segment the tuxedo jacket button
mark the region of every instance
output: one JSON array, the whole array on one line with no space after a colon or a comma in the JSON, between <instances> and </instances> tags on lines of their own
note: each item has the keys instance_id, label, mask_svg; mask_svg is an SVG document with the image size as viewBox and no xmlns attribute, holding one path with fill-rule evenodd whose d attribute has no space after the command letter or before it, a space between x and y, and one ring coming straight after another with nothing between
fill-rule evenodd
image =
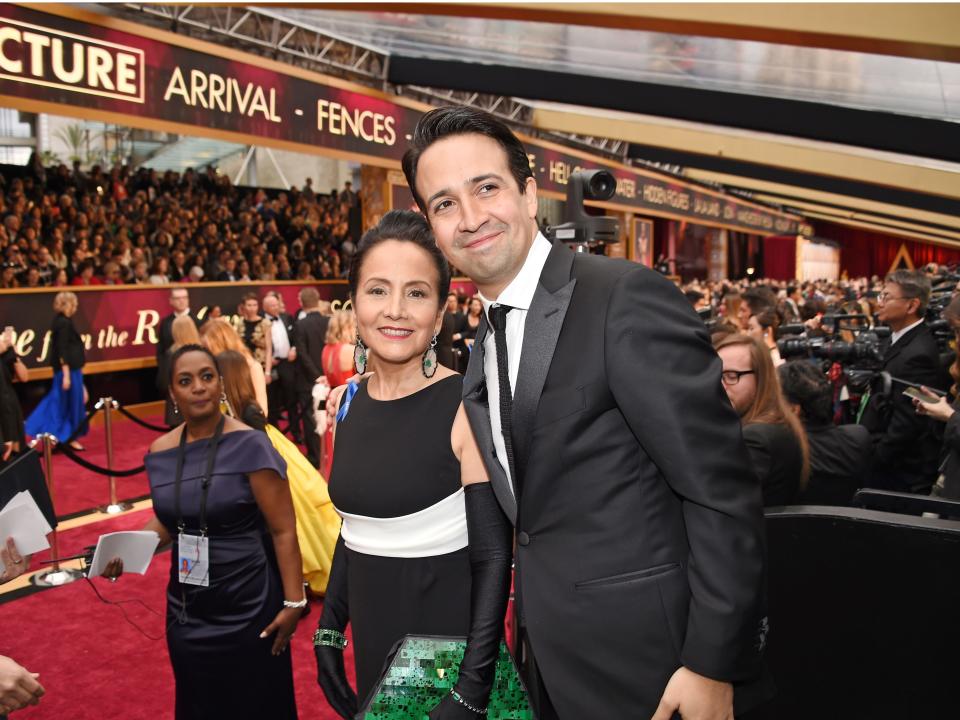
<instances>
[{"instance_id":1,"label":"tuxedo jacket button","mask_svg":"<svg viewBox=\"0 0 960 720\"><path fill-rule=\"evenodd\" d=\"M522 531L517 534L517 543L521 546L525 546L529 545L530 541L530 537L527 532Z\"/></svg>"}]
</instances>

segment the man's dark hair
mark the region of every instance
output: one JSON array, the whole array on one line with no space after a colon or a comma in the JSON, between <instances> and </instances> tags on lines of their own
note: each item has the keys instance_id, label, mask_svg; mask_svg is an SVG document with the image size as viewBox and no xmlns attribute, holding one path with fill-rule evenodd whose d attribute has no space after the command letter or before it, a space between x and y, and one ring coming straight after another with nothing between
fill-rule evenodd
<instances>
[{"instance_id":1,"label":"man's dark hair","mask_svg":"<svg viewBox=\"0 0 960 720\"><path fill-rule=\"evenodd\" d=\"M366 254L374 247L382 242L392 240L412 243L424 250L430 257L434 264L438 274L438 308L444 307L449 292L451 277L449 265L437 245L434 237L425 217L419 213L408 210L392 210L384 215L380 222L363 235L352 258L347 279L351 297L356 299L360 273Z\"/></svg>"},{"instance_id":2,"label":"man's dark hair","mask_svg":"<svg viewBox=\"0 0 960 720\"><path fill-rule=\"evenodd\" d=\"M788 402L799 405L801 409L803 422L815 425L830 424L833 414L833 388L827 377L814 364L803 361L793 361L780 366L778 372L782 391Z\"/></svg>"},{"instance_id":3,"label":"man's dark hair","mask_svg":"<svg viewBox=\"0 0 960 720\"><path fill-rule=\"evenodd\" d=\"M742 295L742 302L746 303L749 307L752 315L758 314L768 309L775 309L777 302L776 296L770 288L765 286L758 286L746 289Z\"/></svg>"},{"instance_id":4,"label":"man's dark hair","mask_svg":"<svg viewBox=\"0 0 960 720\"><path fill-rule=\"evenodd\" d=\"M510 129L506 125L489 113L468 107L439 107L422 116L415 127L409 148L403 156L402 167L414 199L422 212L427 213L424 198L420 197L416 186L417 168L421 154L437 141L454 135L478 134L495 140L505 152L511 173L521 193L524 193L527 179L533 176L526 150Z\"/></svg>"},{"instance_id":5,"label":"man's dark hair","mask_svg":"<svg viewBox=\"0 0 960 720\"><path fill-rule=\"evenodd\" d=\"M930 278L924 272L916 270L899 269L886 275L885 282L895 284L899 287L903 297L907 299L918 299L920 303L917 312L917 316L923 316L926 310L932 290L932 286Z\"/></svg>"},{"instance_id":6,"label":"man's dark hair","mask_svg":"<svg viewBox=\"0 0 960 720\"><path fill-rule=\"evenodd\" d=\"M694 289L689 289L683 292L690 304L695 305L699 302L705 297L704 294Z\"/></svg>"}]
</instances>

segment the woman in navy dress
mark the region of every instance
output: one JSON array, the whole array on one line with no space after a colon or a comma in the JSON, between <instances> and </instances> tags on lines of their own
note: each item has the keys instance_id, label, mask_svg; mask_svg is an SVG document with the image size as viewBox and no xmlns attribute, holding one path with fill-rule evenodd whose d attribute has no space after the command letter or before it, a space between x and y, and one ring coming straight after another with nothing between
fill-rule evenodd
<instances>
[{"instance_id":1,"label":"woman in navy dress","mask_svg":"<svg viewBox=\"0 0 960 720\"><path fill-rule=\"evenodd\" d=\"M288 644L305 603L294 512L285 475L285 464L266 436L221 413L222 383L213 355L198 345L185 345L171 357L171 396L185 423L153 442L145 459L155 516L144 529L157 531L163 545L173 544L167 598L167 641L176 683L176 719L183 720L218 718L286 720L297 717ZM208 543L209 567L192 563L201 556L204 539ZM105 575L116 576L122 568L117 560Z\"/></svg>"}]
</instances>

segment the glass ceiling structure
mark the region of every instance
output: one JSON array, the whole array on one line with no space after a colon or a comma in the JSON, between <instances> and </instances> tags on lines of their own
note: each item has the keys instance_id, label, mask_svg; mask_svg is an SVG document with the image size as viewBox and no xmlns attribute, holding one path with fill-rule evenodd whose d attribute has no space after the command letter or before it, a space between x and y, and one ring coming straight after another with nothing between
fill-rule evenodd
<instances>
[{"instance_id":1,"label":"glass ceiling structure","mask_svg":"<svg viewBox=\"0 0 960 720\"><path fill-rule=\"evenodd\" d=\"M389 55L512 66L690 88L814 102L864 110L879 111L960 123L960 64L899 57L736 40L536 22L392 13L340 11L273 6L257 8L260 12L300 24Z\"/></svg>"}]
</instances>

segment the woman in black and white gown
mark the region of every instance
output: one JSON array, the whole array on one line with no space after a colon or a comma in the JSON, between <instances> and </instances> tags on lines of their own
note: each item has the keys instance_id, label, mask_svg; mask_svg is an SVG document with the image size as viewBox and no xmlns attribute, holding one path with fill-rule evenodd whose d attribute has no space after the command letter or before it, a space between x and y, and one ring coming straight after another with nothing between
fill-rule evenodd
<instances>
[{"instance_id":1,"label":"woman in black and white gown","mask_svg":"<svg viewBox=\"0 0 960 720\"><path fill-rule=\"evenodd\" d=\"M348 278L358 326L358 370L363 371L365 350L372 350L377 372L343 394L336 429L330 495L343 521L316 641L320 683L333 708L345 718L356 714L356 701L343 674L343 633L349 619L354 639L358 694L362 704L369 700L390 648L406 634L470 636L455 690L431 713L431 718L473 718L488 702L502 630L510 573L511 527L495 499L461 404L462 377L437 364L434 347L451 275L423 217L408 211L393 211L362 238Z\"/></svg>"}]
</instances>

